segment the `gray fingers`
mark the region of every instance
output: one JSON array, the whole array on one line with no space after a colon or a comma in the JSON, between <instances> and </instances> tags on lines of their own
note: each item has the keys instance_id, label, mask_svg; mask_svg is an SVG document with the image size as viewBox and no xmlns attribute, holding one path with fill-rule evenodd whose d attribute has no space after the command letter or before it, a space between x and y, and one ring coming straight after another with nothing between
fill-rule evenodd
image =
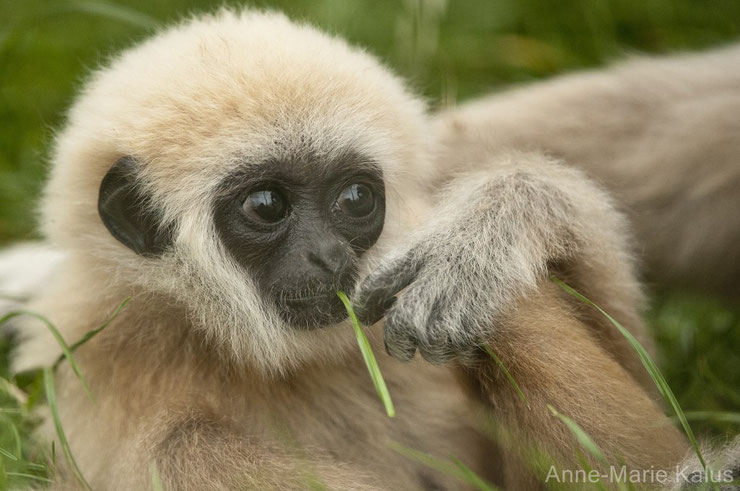
<instances>
[{"instance_id":1,"label":"gray fingers","mask_svg":"<svg viewBox=\"0 0 740 491\"><path fill-rule=\"evenodd\" d=\"M353 305L360 321L367 325L371 325L379 321L396 302L396 295L415 280L422 264L414 254L408 252L384 265L378 270L372 273L362 281L352 299Z\"/></svg>"}]
</instances>

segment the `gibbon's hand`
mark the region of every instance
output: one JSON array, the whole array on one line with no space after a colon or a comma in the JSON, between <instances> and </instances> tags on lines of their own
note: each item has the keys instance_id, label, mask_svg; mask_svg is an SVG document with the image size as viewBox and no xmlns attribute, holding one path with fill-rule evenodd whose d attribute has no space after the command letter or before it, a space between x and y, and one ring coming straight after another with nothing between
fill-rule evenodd
<instances>
[{"instance_id":1,"label":"gibbon's hand","mask_svg":"<svg viewBox=\"0 0 740 491\"><path fill-rule=\"evenodd\" d=\"M625 241L629 235L623 218L613 207L611 198L579 171L537 153L510 153L492 161L490 168L456 176L437 196L439 205L431 212L429 221L412 236L409 246L396 252L360 283L353 300L361 319L372 324L385 315L385 343L389 354L402 360L411 360L417 347L425 359L441 364L452 359L463 362L473 361L483 344L495 343L497 321L512 310L522 297L535 291L552 266L578 276L587 293L590 278L615 278L614 283L636 288L629 279L631 258Z\"/></svg>"},{"instance_id":2,"label":"gibbon's hand","mask_svg":"<svg viewBox=\"0 0 740 491\"><path fill-rule=\"evenodd\" d=\"M502 200L496 180L473 183L467 178L449 188L444 202L432 216L432 220L416 234L407 248L396 252L360 283L354 297L355 306L361 319L369 325L386 316L384 337L386 349L390 355L404 361L412 359L417 348L426 360L436 363L444 363L451 360L472 361L494 334L495 319L525 288L537 274L537 265L529 263L528 254L520 254L519 243L527 240L526 234L512 234L508 203ZM522 250L528 247L523 242Z\"/></svg>"}]
</instances>

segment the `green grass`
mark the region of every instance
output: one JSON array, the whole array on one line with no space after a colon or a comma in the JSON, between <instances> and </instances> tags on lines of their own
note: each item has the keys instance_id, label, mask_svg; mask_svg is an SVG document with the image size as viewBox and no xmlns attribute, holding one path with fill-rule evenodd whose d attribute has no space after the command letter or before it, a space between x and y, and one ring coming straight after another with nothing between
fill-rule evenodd
<instances>
[{"instance_id":1,"label":"green grass","mask_svg":"<svg viewBox=\"0 0 740 491\"><path fill-rule=\"evenodd\" d=\"M337 294L341 300L349 316L360 350L377 393L383 404L388 417L395 417L395 410L392 400L376 360L368 339L362 327L359 322L348 298L344 292L338 290Z\"/></svg>"},{"instance_id":2,"label":"green grass","mask_svg":"<svg viewBox=\"0 0 740 491\"><path fill-rule=\"evenodd\" d=\"M548 77L558 73L599 65L626 52L638 51L659 53L708 46L740 38L740 2L733 0L698 2L694 0L568 0L555 3L545 0L317 0L302 2L291 0L261 1L249 4L282 9L294 17L306 19L368 48L401 74L436 107L458 101L508 85ZM172 21L187 12L211 9L222 4L244 4L236 1L165 0L154 2L147 0L0 0L0 245L36 237L34 206L45 173L53 132L63 123L63 115L87 73L112 54L149 34L155 26ZM715 299L684 291L671 291L655 296L648 317L657 341L658 355L656 361L695 432L704 437L737 434L740 393L740 310ZM28 436L38 422L30 411L44 396L43 379L19 375L15 381L23 391L19 394L11 387L0 387L0 483L42 482L50 472L46 467L53 449L41 448ZM7 359L11 341L0 337L0 376L10 381Z\"/></svg>"},{"instance_id":3,"label":"green grass","mask_svg":"<svg viewBox=\"0 0 740 491\"><path fill-rule=\"evenodd\" d=\"M582 429L580 425L572 419L560 413L552 405L547 405L548 410L566 426L579 443L581 447L585 449L589 454L599 462L608 465L608 461L600 449L586 432ZM578 455L582 468L588 473L593 469L581 452ZM607 490L607 487L599 477L598 482L594 483L593 489ZM617 489L627 489L626 483L617 483Z\"/></svg>"},{"instance_id":4,"label":"green grass","mask_svg":"<svg viewBox=\"0 0 740 491\"><path fill-rule=\"evenodd\" d=\"M39 403L44 402L48 405L57 437L65 457L79 485L88 490L92 489L84 477L75 460L60 417L56 399L55 382L55 370L65 361L69 363L74 373L92 399L93 395L73 355L74 351L86 343L110 325L125 307L131 298L122 301L109 317L100 326L89 331L70 346L50 319L36 313L25 311L11 312L0 318L0 328L13 318L23 316L30 317L44 324L54 337L63 352L52 365L28 372L17 374L8 373L7 358L9 344L6 337L0 346L4 355L0 380L0 414L4 413L16 415L17 419L5 418L0 420L0 490L4 489L24 487L34 483L46 483L54 475L55 449L54 440L48 453L36 444L31 432L40 422L32 415ZM4 443L8 435L12 436L13 445L12 450L7 450ZM22 468L24 472L5 470L8 464ZM24 452L24 444L34 447L31 452ZM44 401L40 397L40 393L43 389Z\"/></svg>"},{"instance_id":5,"label":"green grass","mask_svg":"<svg viewBox=\"0 0 740 491\"><path fill-rule=\"evenodd\" d=\"M59 409L56 398L54 369L51 367L44 367L42 371L43 380L46 398L46 402L50 409L55 430L64 454L79 484L88 491L92 491L91 487L84 477L77 464L66 436L62 422L59 413Z\"/></svg>"},{"instance_id":6,"label":"green grass","mask_svg":"<svg viewBox=\"0 0 740 491\"><path fill-rule=\"evenodd\" d=\"M655 297L648 319L656 340L658 355L656 361L681 406L688 412L702 412L705 418L701 420L702 413L692 416L692 426L698 434L719 436L738 433L740 426L736 420L712 416L726 411L737 413L740 409L740 331L740 310L730 307L717 300L693 293L683 292L673 292Z\"/></svg>"},{"instance_id":7,"label":"green grass","mask_svg":"<svg viewBox=\"0 0 740 491\"><path fill-rule=\"evenodd\" d=\"M33 312L25 311L15 311L7 314L0 319L0 326L16 317L24 316L31 317L43 323L53 335L61 348L63 353L60 360L66 358L70 363L71 368L75 374L80 380L88 395L92 398L92 394L86 381L74 359L70 348L60 333L49 319L43 316ZM56 364L50 368L56 368Z\"/></svg>"},{"instance_id":8,"label":"green grass","mask_svg":"<svg viewBox=\"0 0 740 491\"><path fill-rule=\"evenodd\" d=\"M387 445L394 451L406 458L414 461L447 475L455 478L481 491L493 491L499 488L497 488L477 475L468 467L454 456L450 456L449 459L443 459L415 449L407 447L397 442L391 441Z\"/></svg>"},{"instance_id":9,"label":"green grass","mask_svg":"<svg viewBox=\"0 0 740 491\"><path fill-rule=\"evenodd\" d=\"M531 410L531 407L528 400L521 390L517 382L510 373L508 369L503 363L492 348L486 345L483 348L504 374L509 382L511 386L516 392L520 399L524 404L527 408Z\"/></svg>"},{"instance_id":10,"label":"green grass","mask_svg":"<svg viewBox=\"0 0 740 491\"><path fill-rule=\"evenodd\" d=\"M7 487L13 488L48 482L50 456L50 450L43 447L34 439L29 436L41 421L32 412L43 395L43 380L41 376L21 377L11 383L6 360L11 343L3 337L0 341L0 355L2 376L0 386L0 450L0 465L6 478ZM0 489L7 489L1 485Z\"/></svg>"}]
</instances>

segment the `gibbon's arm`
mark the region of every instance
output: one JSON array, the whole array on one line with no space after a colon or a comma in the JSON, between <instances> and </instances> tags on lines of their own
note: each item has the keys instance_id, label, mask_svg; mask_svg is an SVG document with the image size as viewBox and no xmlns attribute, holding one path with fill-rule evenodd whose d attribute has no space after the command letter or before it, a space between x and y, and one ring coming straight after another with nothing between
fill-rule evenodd
<instances>
[{"instance_id":1,"label":"gibbon's arm","mask_svg":"<svg viewBox=\"0 0 740 491\"><path fill-rule=\"evenodd\" d=\"M550 272L558 275L630 328L642 343L647 344L640 317L641 295L627 246L629 234L622 216L614 210L611 199L580 172L536 153L512 153L493 160L487 170L468 173L451 181L441 193L439 206L406 248L396 253L360 284L354 300L362 317L371 322L386 315L384 340L390 355L409 361L418 349L423 357L435 363L460 361L481 387L483 400L490 402L499 418L512 424L519 441L540 445L560 463L577 462L577 454L567 431L549 413L545 404L550 404L582 425L610 456L622 458L631 466L647 468L677 462L687 446L652 399L653 386L631 347L615 328L556 291L547 279ZM501 375L496 365L480 348L484 343L497 352L531 399L532 409L528 411Z\"/></svg>"},{"instance_id":2,"label":"gibbon's arm","mask_svg":"<svg viewBox=\"0 0 740 491\"><path fill-rule=\"evenodd\" d=\"M629 470L641 469L666 470L670 476L688 447L682 435L664 414L660 406L631 376L602 343L596 341L591 325L579 319L565 293L555 284L544 281L537 293L522 299L513 314L496 324L496 334L491 345L527 399L525 404L504 375L493 363L484 363L468 372L478 394L491 408L494 440L503 448L505 489L536 489L547 477L553 463L555 470L583 468L578 455L583 454L593 468L607 474L612 469L597 460L577 443L570 430L550 412L549 405L562 414L576 421L591 438L618 472L623 464ZM549 457L545 464L533 464L538 453Z\"/></svg>"},{"instance_id":3,"label":"gibbon's arm","mask_svg":"<svg viewBox=\"0 0 740 491\"><path fill-rule=\"evenodd\" d=\"M624 218L615 211L610 197L578 171L537 153L511 153L492 159L487 169L460 175L446 185L439 195L437 208L430 214L431 218L412 238L409 245L393 254L359 285L355 301L361 316L370 322L379 319L391 305L400 289L407 289L387 314L386 341L391 354L401 359L411 359L417 347L425 358L438 363L477 353L473 348L483 340L496 338L490 326L511 310L519 299L536 291L541 281L554 272L627 326L634 326L636 335L642 343L649 344L640 327L641 289L634 275L632 259L627 246L629 235ZM643 377L644 370L621 335L593 315L593 322L600 326L599 332L621 362L638 378Z\"/></svg>"}]
</instances>

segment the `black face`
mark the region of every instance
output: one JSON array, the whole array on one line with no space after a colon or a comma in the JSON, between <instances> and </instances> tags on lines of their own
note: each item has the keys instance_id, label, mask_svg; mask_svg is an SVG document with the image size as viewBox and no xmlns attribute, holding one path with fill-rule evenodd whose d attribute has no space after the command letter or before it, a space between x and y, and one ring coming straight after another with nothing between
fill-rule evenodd
<instances>
[{"instance_id":1,"label":"black face","mask_svg":"<svg viewBox=\"0 0 740 491\"><path fill-rule=\"evenodd\" d=\"M295 327L312 328L333 324L345 318L346 312L336 293L340 289L349 294L355 282L359 257L375 243L383 229L385 210L385 190L381 171L377 165L356 155L350 155L333 162L321 161L317 158L302 158L296 162L269 162L238 172L224 180L214 207L214 220L222 241L233 256L256 280L263 295L272 300L285 320Z\"/></svg>"}]
</instances>

